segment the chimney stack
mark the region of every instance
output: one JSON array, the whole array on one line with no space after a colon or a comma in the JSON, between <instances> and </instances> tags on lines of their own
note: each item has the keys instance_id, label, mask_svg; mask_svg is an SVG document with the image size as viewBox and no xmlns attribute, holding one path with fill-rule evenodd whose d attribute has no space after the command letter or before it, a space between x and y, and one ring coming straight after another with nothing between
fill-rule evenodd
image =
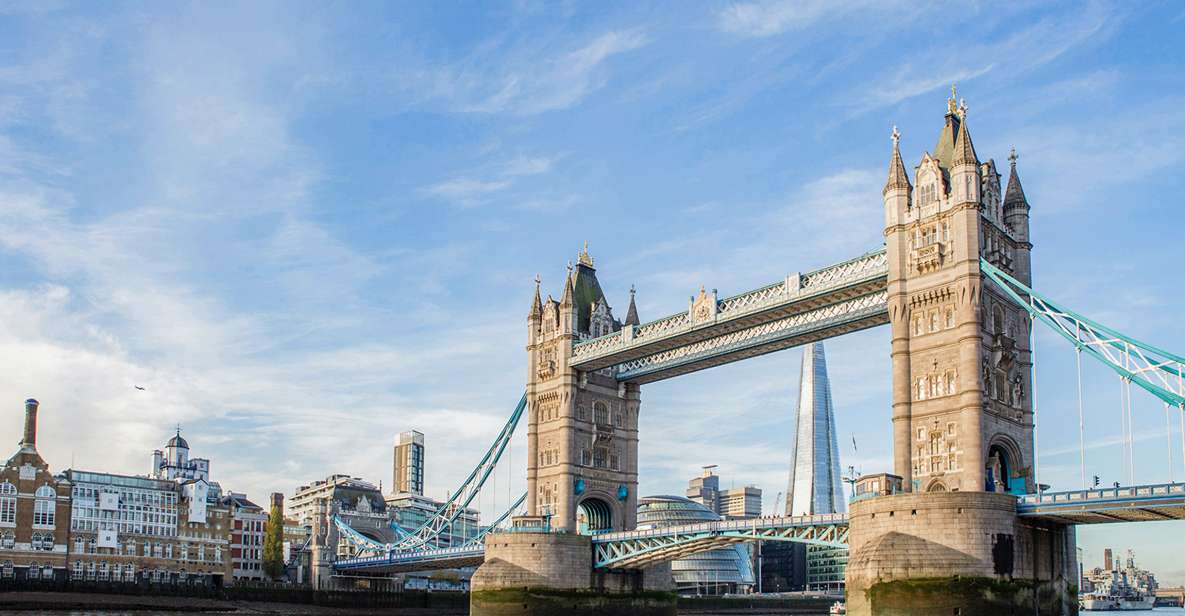
<instances>
[{"instance_id":1,"label":"chimney stack","mask_svg":"<svg viewBox=\"0 0 1185 616\"><path fill-rule=\"evenodd\" d=\"M25 416L24 435L20 445L22 449L26 449L35 450L36 442L36 433L37 415L39 404L37 400L31 398L25 401Z\"/></svg>"}]
</instances>

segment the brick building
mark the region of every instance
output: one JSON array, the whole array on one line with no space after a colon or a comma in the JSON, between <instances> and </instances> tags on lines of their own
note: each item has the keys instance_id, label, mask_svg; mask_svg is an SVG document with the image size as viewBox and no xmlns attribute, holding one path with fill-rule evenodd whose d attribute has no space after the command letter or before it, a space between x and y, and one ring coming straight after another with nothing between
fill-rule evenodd
<instances>
[{"instance_id":1,"label":"brick building","mask_svg":"<svg viewBox=\"0 0 1185 616\"><path fill-rule=\"evenodd\" d=\"M249 500L245 494L231 492L223 500L224 505L228 508L231 519L229 545L233 580L237 582L243 580L253 580L260 581L267 578L263 570L263 546L268 513L261 507Z\"/></svg>"},{"instance_id":2,"label":"brick building","mask_svg":"<svg viewBox=\"0 0 1185 616\"><path fill-rule=\"evenodd\" d=\"M36 449L36 426L39 403L33 399L25 401L25 422L23 436L18 450L0 469L0 579L49 579L58 580L66 578L69 528L71 519L70 498L70 484L62 479L54 477Z\"/></svg>"}]
</instances>

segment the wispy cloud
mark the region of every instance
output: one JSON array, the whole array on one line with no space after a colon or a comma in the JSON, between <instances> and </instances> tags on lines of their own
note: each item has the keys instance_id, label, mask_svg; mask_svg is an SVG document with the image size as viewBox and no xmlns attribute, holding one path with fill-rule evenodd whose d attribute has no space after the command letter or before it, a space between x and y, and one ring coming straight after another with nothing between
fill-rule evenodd
<instances>
[{"instance_id":1,"label":"wispy cloud","mask_svg":"<svg viewBox=\"0 0 1185 616\"><path fill-rule=\"evenodd\" d=\"M484 47L474 51L472 56L462 62L437 66L427 66L405 76L417 89L426 88L419 96L422 104L437 104L455 112L501 114L527 116L570 108L579 103L589 95L605 86L609 79L608 63L612 58L646 46L651 41L641 29L607 31L577 47L558 50L527 45L512 52L512 60L500 60Z\"/></svg>"},{"instance_id":2,"label":"wispy cloud","mask_svg":"<svg viewBox=\"0 0 1185 616\"><path fill-rule=\"evenodd\" d=\"M724 31L741 36L750 37L766 37L808 28L822 21L840 19L844 15L863 6L874 6L878 3L856 1L832 2L821 0L798 1L790 0L765 0L754 2L733 2L718 12L718 26Z\"/></svg>"}]
</instances>

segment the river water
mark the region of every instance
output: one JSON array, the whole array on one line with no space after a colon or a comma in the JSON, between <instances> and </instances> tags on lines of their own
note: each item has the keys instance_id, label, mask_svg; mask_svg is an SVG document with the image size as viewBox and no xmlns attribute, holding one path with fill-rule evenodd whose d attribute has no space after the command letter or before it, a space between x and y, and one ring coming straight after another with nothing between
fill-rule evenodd
<instances>
[{"instance_id":1,"label":"river water","mask_svg":"<svg viewBox=\"0 0 1185 616\"><path fill-rule=\"evenodd\" d=\"M0 611L5 616L174 616L186 612L176 611L121 611L87 610L85 611ZM1159 607L1149 612L1107 611L1082 612L1083 615L1099 616L1145 614L1152 614L1156 616L1177 615L1185 615L1185 608L1173 607ZM230 614L241 616L257 613L250 610L226 612L195 611L191 613L199 613L208 616L224 616ZM764 616L759 613L745 613L745 616ZM262 612L266 614L275 612Z\"/></svg>"}]
</instances>

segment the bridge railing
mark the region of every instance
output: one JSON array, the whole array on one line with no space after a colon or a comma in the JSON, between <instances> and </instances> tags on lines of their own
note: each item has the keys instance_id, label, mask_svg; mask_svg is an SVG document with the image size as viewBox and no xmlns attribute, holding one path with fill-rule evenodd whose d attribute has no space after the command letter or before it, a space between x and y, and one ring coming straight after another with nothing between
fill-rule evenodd
<instances>
[{"instance_id":1,"label":"bridge railing","mask_svg":"<svg viewBox=\"0 0 1185 616\"><path fill-rule=\"evenodd\" d=\"M1018 499L1018 505L1061 504L1068 503L1145 497L1166 496L1185 496L1185 483L1170 483L1125 487L1095 488L1083 490L1024 495Z\"/></svg>"},{"instance_id":2,"label":"bridge railing","mask_svg":"<svg viewBox=\"0 0 1185 616\"><path fill-rule=\"evenodd\" d=\"M381 555L336 560L337 564L361 565L391 563L445 558L451 556L469 556L483 553L484 549L482 545L472 545L407 552L393 552Z\"/></svg>"}]
</instances>

